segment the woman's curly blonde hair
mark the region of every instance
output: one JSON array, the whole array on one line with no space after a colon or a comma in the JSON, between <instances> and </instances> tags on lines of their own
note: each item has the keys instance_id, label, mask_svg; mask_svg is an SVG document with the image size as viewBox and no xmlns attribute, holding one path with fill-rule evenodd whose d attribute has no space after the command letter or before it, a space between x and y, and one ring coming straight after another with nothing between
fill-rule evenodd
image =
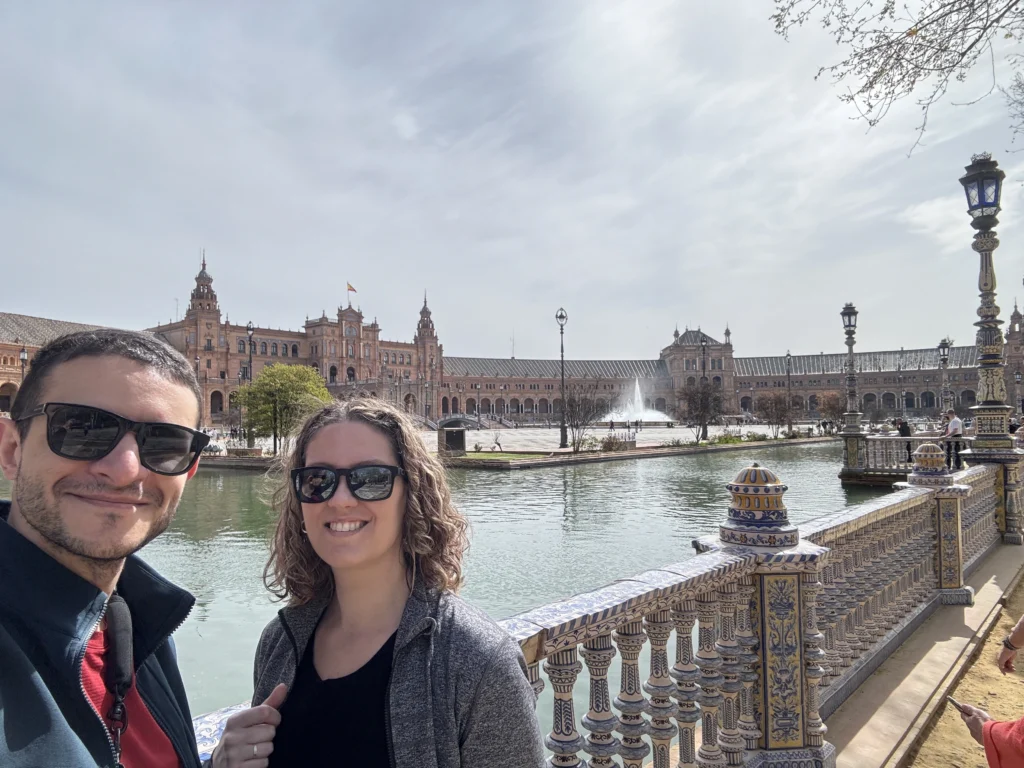
<instances>
[{"instance_id":1,"label":"woman's curly blonde hair","mask_svg":"<svg viewBox=\"0 0 1024 768\"><path fill-rule=\"evenodd\" d=\"M334 583L331 569L316 553L302 530L303 522L301 505L295 496L290 480L291 470L305 465L306 452L311 441L324 428L337 423L354 422L367 424L387 437L404 472L406 488L401 547L410 580L422 580L426 587L442 591L457 591L462 583L462 558L468 546L468 522L453 505L443 467L435 455L428 452L414 422L399 409L377 398L361 397L344 401L333 401L308 418L298 434L294 448L284 459L281 479L273 494L272 503L279 515L264 573L264 583L271 593L292 605L301 605L315 598L333 594Z\"/></svg>"}]
</instances>

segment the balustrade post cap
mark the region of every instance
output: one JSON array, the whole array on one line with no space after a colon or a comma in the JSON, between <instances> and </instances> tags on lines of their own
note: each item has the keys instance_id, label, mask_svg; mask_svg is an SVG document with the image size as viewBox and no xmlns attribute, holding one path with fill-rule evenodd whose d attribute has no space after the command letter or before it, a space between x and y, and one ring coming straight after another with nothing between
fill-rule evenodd
<instances>
[{"instance_id":1,"label":"balustrade post cap","mask_svg":"<svg viewBox=\"0 0 1024 768\"><path fill-rule=\"evenodd\" d=\"M946 464L946 451L936 443L923 443L913 452L913 470L907 481L909 485L934 487L939 486L949 486L953 484L953 478Z\"/></svg>"},{"instance_id":2,"label":"balustrade post cap","mask_svg":"<svg viewBox=\"0 0 1024 768\"><path fill-rule=\"evenodd\" d=\"M788 488L775 473L754 462L739 472L733 482L725 485L732 497L726 523L720 527L720 538L723 543L749 546L790 547L799 544L799 534L796 528L789 524L787 508L783 502L783 495Z\"/></svg>"}]
</instances>

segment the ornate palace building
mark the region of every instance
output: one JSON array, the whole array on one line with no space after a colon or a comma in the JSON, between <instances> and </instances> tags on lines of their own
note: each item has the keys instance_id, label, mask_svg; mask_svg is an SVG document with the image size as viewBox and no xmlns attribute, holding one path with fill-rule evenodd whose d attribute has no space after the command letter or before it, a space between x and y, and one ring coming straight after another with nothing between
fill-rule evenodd
<instances>
[{"instance_id":1,"label":"ornate palace building","mask_svg":"<svg viewBox=\"0 0 1024 768\"><path fill-rule=\"evenodd\" d=\"M183 319L147 329L165 339L194 362L204 391L204 424L222 424L231 412L233 395L250 376L273 364L309 365L319 371L335 397L366 393L402 403L409 411L434 422L450 414L482 414L507 421L552 419L559 406L560 361L445 356L425 297L410 341L385 340L375 319L369 323L357 307L341 306L334 315L307 319L301 331L288 331L255 325L250 348L247 325L234 324L223 314L204 258ZM610 408L631 399L638 381L645 406L673 415L681 408L678 392L704 375L724 389L726 412L750 411L760 393L789 390L795 407L813 418L824 395L844 391L845 353L791 356L787 378L787 356L735 357L730 329L725 328L721 341L699 329L676 330L656 359L618 360L566 360L566 382L596 386L597 398ZM856 353L861 410L900 411L900 399L909 415L933 412L941 403L941 377L937 348ZM28 360L41 345L60 334L93 326L0 313L0 411L7 410L21 380L20 350L25 348ZM975 345L952 346L949 363L949 385L958 404L973 405L977 389ZM1014 372L1024 367L1024 318L1015 306L1006 330L1007 392L1015 393Z\"/></svg>"}]
</instances>

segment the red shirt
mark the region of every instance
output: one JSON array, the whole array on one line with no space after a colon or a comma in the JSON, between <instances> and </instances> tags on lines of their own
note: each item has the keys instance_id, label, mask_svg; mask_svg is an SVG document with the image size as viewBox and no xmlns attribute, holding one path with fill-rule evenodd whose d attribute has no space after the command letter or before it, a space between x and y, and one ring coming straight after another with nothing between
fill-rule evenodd
<instances>
[{"instance_id":1,"label":"red shirt","mask_svg":"<svg viewBox=\"0 0 1024 768\"><path fill-rule=\"evenodd\" d=\"M178 757L169 739L152 716L142 699L134 683L125 696L125 704L128 714L128 728L122 733L121 740L122 753L120 762L127 768L180 768ZM113 706L114 696L106 689L103 674L106 637L102 631L96 631L88 643L82 669L82 680L88 699L109 730L110 722L107 716Z\"/></svg>"}]
</instances>

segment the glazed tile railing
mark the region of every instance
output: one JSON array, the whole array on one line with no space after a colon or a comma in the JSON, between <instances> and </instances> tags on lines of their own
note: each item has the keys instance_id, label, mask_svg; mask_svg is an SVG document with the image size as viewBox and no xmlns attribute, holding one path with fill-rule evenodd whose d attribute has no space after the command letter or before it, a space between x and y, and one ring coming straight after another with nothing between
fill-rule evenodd
<instances>
[{"instance_id":1,"label":"glazed tile railing","mask_svg":"<svg viewBox=\"0 0 1024 768\"><path fill-rule=\"evenodd\" d=\"M941 603L968 602L972 595L963 585L963 565L978 564L998 541L1005 520L999 511L1003 465L980 465L952 475L945 471L942 449L934 445L920 449L912 479L890 495L812 521L799 533L789 525L782 497L786 487L770 472L753 464L727 486L733 498L720 536L694 541L699 554L689 560L618 581L600 589L512 617L500 623L521 645L535 692L551 687L550 713L542 713L541 721L553 723L546 737L551 766L565 768L731 766L834 765L835 755L823 722ZM611 691L612 664L618 664L618 692ZM207 753L217 737L206 720ZM586 693L588 704L577 707L575 693ZM649 661L641 667L641 650L649 643ZM959 557L959 570L948 563L950 556Z\"/></svg>"},{"instance_id":2,"label":"glazed tile railing","mask_svg":"<svg viewBox=\"0 0 1024 768\"><path fill-rule=\"evenodd\" d=\"M949 442L940 438L919 436L901 437L877 435L868 435L865 439L865 469L870 472L891 472L895 474L907 474L913 470L913 453L923 444L939 444L945 451ZM970 447L973 437L962 437L959 441L961 450L965 450Z\"/></svg>"}]
</instances>

